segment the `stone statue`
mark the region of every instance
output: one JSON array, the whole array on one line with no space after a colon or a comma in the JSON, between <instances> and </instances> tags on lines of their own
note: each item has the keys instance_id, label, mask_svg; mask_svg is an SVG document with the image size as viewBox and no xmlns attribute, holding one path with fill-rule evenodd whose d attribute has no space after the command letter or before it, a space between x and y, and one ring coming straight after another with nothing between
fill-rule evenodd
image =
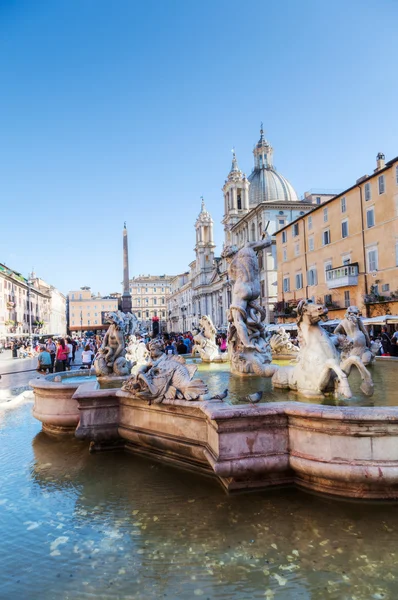
<instances>
[{"instance_id":1,"label":"stone statue","mask_svg":"<svg viewBox=\"0 0 398 600\"><path fill-rule=\"evenodd\" d=\"M371 344L369 336L361 320L361 314L357 306L353 306L348 307L343 320L339 324L334 331L334 335L338 335L338 342L341 347L341 354L342 360L351 356L355 356L359 357L365 366L373 363L375 358L371 350Z\"/></svg>"},{"instance_id":2,"label":"stone statue","mask_svg":"<svg viewBox=\"0 0 398 600\"><path fill-rule=\"evenodd\" d=\"M293 366L278 367L271 364L268 369L273 368L272 383L274 387L296 390L306 397L319 397L328 392L333 392L348 399L353 396L347 379L352 367L356 366L362 378L361 390L367 395L373 395L373 384L371 376L358 356L350 356L341 360L340 354L328 333L320 325L320 321L326 318L328 311L323 305L314 303L310 300L301 300L297 308L297 325L300 337L300 350L297 363Z\"/></svg>"},{"instance_id":3,"label":"stone statue","mask_svg":"<svg viewBox=\"0 0 398 600\"><path fill-rule=\"evenodd\" d=\"M139 367L147 363L149 358L149 352L145 343L143 339L139 336L133 335L129 336L128 344L126 351L126 359L131 363L133 367Z\"/></svg>"},{"instance_id":4,"label":"stone statue","mask_svg":"<svg viewBox=\"0 0 398 600\"><path fill-rule=\"evenodd\" d=\"M268 337L264 324L266 313L264 309L256 302L260 295L260 287L259 268L257 252L270 245L271 241L269 236L259 241L247 243L242 249L238 250L236 246L230 246L224 249L223 255L228 263L228 276L232 286L232 300L228 315L229 326L228 339L230 349L231 371L236 374L252 374L259 370L262 370L262 366L271 362L271 355Z\"/></svg>"},{"instance_id":5,"label":"stone statue","mask_svg":"<svg viewBox=\"0 0 398 600\"><path fill-rule=\"evenodd\" d=\"M192 352L193 354L196 350L204 362L221 361L221 354L215 340L216 336L216 330L210 317L211 316L203 315L199 322L199 332L194 337L194 346Z\"/></svg>"},{"instance_id":6,"label":"stone statue","mask_svg":"<svg viewBox=\"0 0 398 600\"><path fill-rule=\"evenodd\" d=\"M141 367L136 375L129 378L122 386L122 390L129 392L132 396L149 400L149 405L153 402L157 404L162 403L164 399L176 399L195 400L202 399L208 392L207 387L203 381L193 377L197 369L196 365L187 365L182 357L174 355L165 355L163 344L160 340L154 340L149 343L150 358L148 364Z\"/></svg>"},{"instance_id":7,"label":"stone statue","mask_svg":"<svg viewBox=\"0 0 398 600\"><path fill-rule=\"evenodd\" d=\"M283 327L279 327L277 331L273 333L270 339L270 345L272 353L275 357L282 356L291 356L296 358L299 351L299 347L294 345L291 341L290 334Z\"/></svg>"},{"instance_id":8,"label":"stone statue","mask_svg":"<svg viewBox=\"0 0 398 600\"><path fill-rule=\"evenodd\" d=\"M125 357L125 338L130 332L137 320L135 316L130 313L123 313L119 311L117 312L111 312L106 314L106 320L110 325L106 333L101 346L94 361L94 366L97 377L110 376L122 376L129 375L131 370L131 363Z\"/></svg>"}]
</instances>

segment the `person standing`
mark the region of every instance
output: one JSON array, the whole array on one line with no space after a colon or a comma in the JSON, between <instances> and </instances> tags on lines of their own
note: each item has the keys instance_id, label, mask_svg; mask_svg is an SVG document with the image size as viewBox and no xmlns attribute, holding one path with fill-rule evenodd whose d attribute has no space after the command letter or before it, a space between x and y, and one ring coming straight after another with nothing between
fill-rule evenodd
<instances>
[{"instance_id":1,"label":"person standing","mask_svg":"<svg viewBox=\"0 0 398 600\"><path fill-rule=\"evenodd\" d=\"M389 335L388 334L388 330L386 326L383 326L382 331L381 338L383 350L383 355L391 355L391 340Z\"/></svg>"},{"instance_id":2,"label":"person standing","mask_svg":"<svg viewBox=\"0 0 398 600\"><path fill-rule=\"evenodd\" d=\"M56 354L56 346L52 338L49 338L46 345L46 349L49 353L51 358L51 368L50 372L52 373L54 369L55 358Z\"/></svg>"},{"instance_id":3,"label":"person standing","mask_svg":"<svg viewBox=\"0 0 398 600\"><path fill-rule=\"evenodd\" d=\"M68 359L67 366L68 370L71 370L71 365L73 357L73 345L71 340L72 339L68 337L67 339L68 355Z\"/></svg>"},{"instance_id":4,"label":"person standing","mask_svg":"<svg viewBox=\"0 0 398 600\"><path fill-rule=\"evenodd\" d=\"M66 371L68 362L69 349L65 342L63 338L60 338L57 348L56 353L56 359L55 368L56 372Z\"/></svg>"}]
</instances>

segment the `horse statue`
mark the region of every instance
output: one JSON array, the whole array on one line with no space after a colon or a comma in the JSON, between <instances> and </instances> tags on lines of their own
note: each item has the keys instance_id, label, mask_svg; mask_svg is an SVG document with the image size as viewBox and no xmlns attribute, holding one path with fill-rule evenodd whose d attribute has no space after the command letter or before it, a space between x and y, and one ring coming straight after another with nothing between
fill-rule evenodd
<instances>
[{"instance_id":1,"label":"horse statue","mask_svg":"<svg viewBox=\"0 0 398 600\"><path fill-rule=\"evenodd\" d=\"M100 348L94 361L94 366L97 377L110 376L122 376L129 375L131 370L131 363L125 357L126 352L125 343L125 335L129 334L131 329L134 325L136 317L130 313L125 314L120 311L106 313L105 318L110 325L106 333Z\"/></svg>"},{"instance_id":2,"label":"horse statue","mask_svg":"<svg viewBox=\"0 0 398 600\"><path fill-rule=\"evenodd\" d=\"M211 362L219 358L220 352L215 340L216 336L216 329L213 324L211 317L207 315L203 315L199 322L199 332L193 337L194 345L192 353L198 352L203 362Z\"/></svg>"},{"instance_id":3,"label":"horse statue","mask_svg":"<svg viewBox=\"0 0 398 600\"><path fill-rule=\"evenodd\" d=\"M332 392L339 396L351 399L352 393L348 381L348 377L353 366L357 368L362 378L361 391L370 397L373 393L373 381L369 373L359 357L352 355L341 359L339 352L329 335L320 325L320 320L325 320L328 310L321 304L317 304L309 300L301 300L297 307L297 323L300 339L300 350L297 363L292 366L275 367L272 377L272 383L274 387L295 390L307 397L322 397L325 393Z\"/></svg>"},{"instance_id":4,"label":"horse statue","mask_svg":"<svg viewBox=\"0 0 398 600\"><path fill-rule=\"evenodd\" d=\"M374 363L375 357L371 350L371 342L368 334L361 320L361 314L357 306L349 306L344 316L344 318L334 330L334 335L338 335L338 343L341 347L341 354L342 360L351 356L356 356L360 358L364 366Z\"/></svg>"}]
</instances>

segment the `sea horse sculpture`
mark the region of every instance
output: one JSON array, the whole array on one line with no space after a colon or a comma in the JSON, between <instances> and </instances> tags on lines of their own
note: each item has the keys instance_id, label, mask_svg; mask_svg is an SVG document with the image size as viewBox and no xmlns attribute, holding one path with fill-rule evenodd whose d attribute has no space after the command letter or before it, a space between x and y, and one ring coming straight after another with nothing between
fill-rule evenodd
<instances>
[{"instance_id":1,"label":"sea horse sculpture","mask_svg":"<svg viewBox=\"0 0 398 600\"><path fill-rule=\"evenodd\" d=\"M147 364L139 368L138 373L127 380L122 387L123 391L128 392L133 396L140 398L147 399L149 404L153 403L157 404L162 403L164 399L176 399L195 400L202 399L208 392L207 387L201 379L192 379L197 369L196 365L187 365L182 357L164 354L163 343L159 340L154 340L149 343L150 358Z\"/></svg>"},{"instance_id":2,"label":"sea horse sculpture","mask_svg":"<svg viewBox=\"0 0 398 600\"><path fill-rule=\"evenodd\" d=\"M368 396L373 395L373 382L370 374L358 356L350 356L341 360L340 354L333 341L328 334L320 325L320 321L326 318L328 311L322 304L316 304L309 300L301 300L297 307L297 322L300 338L300 350L297 363L293 366L287 366L279 367L270 365L275 370L271 380L274 387L296 390L306 397L320 397L325 393L334 391L336 395L348 398L353 396L347 379L353 366L357 367L362 379L361 391Z\"/></svg>"},{"instance_id":3,"label":"sea horse sculpture","mask_svg":"<svg viewBox=\"0 0 398 600\"><path fill-rule=\"evenodd\" d=\"M270 245L271 241L269 236L260 241L250 242L239 250L236 246L227 246L223 253L228 263L228 276L232 286L232 300L228 315L229 326L228 339L230 349L231 371L237 374L254 374L259 371L263 372L271 361L271 355L268 337L264 324L266 313L264 309L257 301L260 295L260 287L259 268L257 252Z\"/></svg>"}]
</instances>

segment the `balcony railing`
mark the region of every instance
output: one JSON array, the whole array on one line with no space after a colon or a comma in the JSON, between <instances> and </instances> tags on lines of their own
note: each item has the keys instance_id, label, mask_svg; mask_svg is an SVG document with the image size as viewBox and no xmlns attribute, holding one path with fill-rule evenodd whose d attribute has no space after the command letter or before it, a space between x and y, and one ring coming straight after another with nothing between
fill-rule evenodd
<instances>
[{"instance_id":1,"label":"balcony railing","mask_svg":"<svg viewBox=\"0 0 398 600\"><path fill-rule=\"evenodd\" d=\"M326 271L326 282L329 289L350 286L354 286L358 284L358 263L352 263L352 264L340 266Z\"/></svg>"}]
</instances>

